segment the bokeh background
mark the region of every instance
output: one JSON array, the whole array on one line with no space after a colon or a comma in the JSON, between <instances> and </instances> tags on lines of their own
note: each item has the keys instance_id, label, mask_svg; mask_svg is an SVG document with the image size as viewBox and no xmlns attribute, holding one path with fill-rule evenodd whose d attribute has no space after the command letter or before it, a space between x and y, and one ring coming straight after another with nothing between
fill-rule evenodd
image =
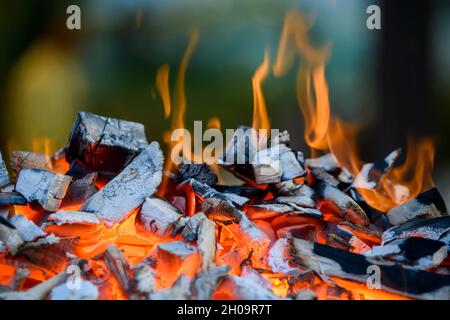
<instances>
[{"instance_id":1,"label":"bokeh background","mask_svg":"<svg viewBox=\"0 0 450 320\"><path fill-rule=\"evenodd\" d=\"M286 10L293 8L316 13L316 22L312 31L317 44L329 41L333 44L332 56L327 66L332 111L345 119L365 123L366 127L360 138L361 153L368 160L378 160L398 145L404 147L408 135L419 136L432 135L437 141L436 174L437 184L444 193L450 195L450 189L447 185L450 180L450 71L450 3L446 1L336 0L220 0L137 0L35 1L31 0L0 3L0 104L2 108L0 119L0 148L5 156L13 149L42 149L46 145L41 141L51 141L49 148L54 149L64 146L77 112L82 110L144 123L149 139L162 141L163 131L170 129L170 121L165 119L162 103L154 85L157 67L165 63L170 64L170 83L173 88L177 69L192 30L199 30L200 40L187 69L186 84L187 109L186 126L191 128L194 120L206 121L215 116L221 120L223 128L233 128L240 124L250 124L253 109L251 76L263 60L264 50L268 48L272 63L275 56ZM303 140L303 123L295 98L295 71L277 80L271 74L262 85L273 127L289 130L295 147L308 151ZM66 7L71 4L80 5L82 15L82 30L72 31L66 29ZM377 3L382 9L382 30L367 30L366 25L366 7Z\"/></svg>"}]
</instances>

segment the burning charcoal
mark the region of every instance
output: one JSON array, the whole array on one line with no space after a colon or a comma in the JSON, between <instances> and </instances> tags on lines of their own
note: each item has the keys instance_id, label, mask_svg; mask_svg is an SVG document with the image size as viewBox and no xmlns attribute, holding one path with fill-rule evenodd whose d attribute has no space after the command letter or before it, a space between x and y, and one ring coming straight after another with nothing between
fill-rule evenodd
<instances>
[{"instance_id":1,"label":"burning charcoal","mask_svg":"<svg viewBox=\"0 0 450 320\"><path fill-rule=\"evenodd\" d=\"M28 202L38 202L46 211L55 211L59 208L66 193L68 187L71 181L71 177L49 171L32 169L21 169L16 186L16 190L24 196Z\"/></svg>"},{"instance_id":2,"label":"burning charcoal","mask_svg":"<svg viewBox=\"0 0 450 320\"><path fill-rule=\"evenodd\" d=\"M295 300L315 300L317 299L317 295L313 292L309 290L302 290L298 292L295 297Z\"/></svg>"},{"instance_id":3,"label":"burning charcoal","mask_svg":"<svg viewBox=\"0 0 450 320\"><path fill-rule=\"evenodd\" d=\"M305 160L305 164L307 168L319 168L324 170L325 171L330 172L341 169L335 157L332 153L328 153L319 157Z\"/></svg>"},{"instance_id":4,"label":"burning charcoal","mask_svg":"<svg viewBox=\"0 0 450 320\"><path fill-rule=\"evenodd\" d=\"M188 220L181 233L181 236L187 241L192 241L197 240L199 228L202 223L203 220L208 220L208 219L203 212L198 212L193 216L189 218L187 218Z\"/></svg>"},{"instance_id":5,"label":"burning charcoal","mask_svg":"<svg viewBox=\"0 0 450 320\"><path fill-rule=\"evenodd\" d=\"M27 219L25 216L21 215L15 215L10 219L11 225L12 223L17 230L21 238L26 242L33 241L38 238L42 237L46 235L47 234L32 221Z\"/></svg>"},{"instance_id":6,"label":"burning charcoal","mask_svg":"<svg viewBox=\"0 0 450 320\"><path fill-rule=\"evenodd\" d=\"M337 206L341 212L342 217L346 220L360 226L365 226L369 225L369 220L366 215L362 208L350 197L346 194L335 187L322 182L316 186L316 190L319 196L320 197L325 200L330 201Z\"/></svg>"},{"instance_id":7,"label":"burning charcoal","mask_svg":"<svg viewBox=\"0 0 450 320\"><path fill-rule=\"evenodd\" d=\"M228 276L226 285L230 291L232 299L243 300L278 300L280 299L267 289L263 287L259 284L253 280L245 277L240 277L232 275L233 276Z\"/></svg>"},{"instance_id":8,"label":"burning charcoal","mask_svg":"<svg viewBox=\"0 0 450 320\"><path fill-rule=\"evenodd\" d=\"M71 132L66 157L68 162L78 159L88 166L96 171L112 173L114 174L120 172L128 162L142 150L147 148L148 143L145 134L144 126L139 123L100 116L86 112L79 112Z\"/></svg>"},{"instance_id":9,"label":"burning charcoal","mask_svg":"<svg viewBox=\"0 0 450 320\"><path fill-rule=\"evenodd\" d=\"M172 242L164 242L159 244L158 247L160 251L163 251L172 255L180 258L183 259L191 255L196 252L196 249L191 245L185 242L181 241L174 241Z\"/></svg>"},{"instance_id":10,"label":"burning charcoal","mask_svg":"<svg viewBox=\"0 0 450 320\"><path fill-rule=\"evenodd\" d=\"M195 193L199 196L206 199L209 198L218 198L227 201L229 201L239 206L242 206L249 201L249 199L232 193L222 193L209 186L194 179L189 179L178 185L177 189L181 190L186 189L189 185Z\"/></svg>"},{"instance_id":11,"label":"burning charcoal","mask_svg":"<svg viewBox=\"0 0 450 320\"><path fill-rule=\"evenodd\" d=\"M258 138L256 130L252 130L252 128L245 126L239 126L234 132L233 136L228 143L225 152L223 159L219 163L223 165L227 168L234 165L240 165L249 164L257 150ZM231 168L232 173L234 168Z\"/></svg>"},{"instance_id":12,"label":"burning charcoal","mask_svg":"<svg viewBox=\"0 0 450 320\"><path fill-rule=\"evenodd\" d=\"M269 252L268 263L271 269L274 273L295 274L299 272L298 268L292 267L289 264L290 257L289 252L290 245L288 239L280 238L274 243Z\"/></svg>"},{"instance_id":13,"label":"burning charcoal","mask_svg":"<svg viewBox=\"0 0 450 320\"><path fill-rule=\"evenodd\" d=\"M270 245L270 238L250 220L245 213L235 207L230 202L215 198L208 198L202 204L202 211L211 219L222 223L230 232L238 243L242 243L251 253L252 251L251 258L256 267L265 266L267 257L268 250Z\"/></svg>"},{"instance_id":14,"label":"burning charcoal","mask_svg":"<svg viewBox=\"0 0 450 320\"><path fill-rule=\"evenodd\" d=\"M194 279L192 286L193 296L198 300L210 300L217 287L219 286L221 282L227 275L231 268L227 265L222 265L217 267L213 267L206 271L199 273Z\"/></svg>"},{"instance_id":15,"label":"burning charcoal","mask_svg":"<svg viewBox=\"0 0 450 320\"><path fill-rule=\"evenodd\" d=\"M401 153L401 149L397 149L390 153L383 161L376 163L370 163L364 164L361 170L355 178L351 186L355 188L369 189L373 189L377 188L378 184L384 175L388 173Z\"/></svg>"},{"instance_id":16,"label":"burning charcoal","mask_svg":"<svg viewBox=\"0 0 450 320\"><path fill-rule=\"evenodd\" d=\"M193 163L191 164L181 164L178 169L177 175L177 179L179 183L192 178L202 183L209 185L213 185L217 183L218 179L216 174L211 168L208 164L204 163L201 164Z\"/></svg>"},{"instance_id":17,"label":"burning charcoal","mask_svg":"<svg viewBox=\"0 0 450 320\"><path fill-rule=\"evenodd\" d=\"M315 208L315 201L311 197L303 196L280 196L276 198L275 197L275 202L281 204L289 204L298 205L296 206L311 208Z\"/></svg>"},{"instance_id":18,"label":"burning charcoal","mask_svg":"<svg viewBox=\"0 0 450 320\"><path fill-rule=\"evenodd\" d=\"M17 229L12 225L8 222L6 224L0 220L0 242L4 242L3 243L12 255L16 255L19 250L19 248L23 245L23 241Z\"/></svg>"},{"instance_id":19,"label":"burning charcoal","mask_svg":"<svg viewBox=\"0 0 450 320\"><path fill-rule=\"evenodd\" d=\"M59 272L66 262L68 258L67 253L71 253L79 241L79 238L61 238L57 237L53 234L50 234L33 242L29 242L23 245L20 249L20 255L24 256L31 262L46 269L56 272Z\"/></svg>"},{"instance_id":20,"label":"burning charcoal","mask_svg":"<svg viewBox=\"0 0 450 320\"><path fill-rule=\"evenodd\" d=\"M111 245L104 253L105 261L108 267L111 272L115 277L119 283L124 292L128 295L130 292L131 287L130 268L128 262L120 249L113 245Z\"/></svg>"},{"instance_id":21,"label":"burning charcoal","mask_svg":"<svg viewBox=\"0 0 450 320\"><path fill-rule=\"evenodd\" d=\"M202 263L201 265L201 269L204 273L215 265L216 243L216 224L205 216L201 221L198 230L198 237L197 244Z\"/></svg>"},{"instance_id":22,"label":"burning charcoal","mask_svg":"<svg viewBox=\"0 0 450 320\"><path fill-rule=\"evenodd\" d=\"M149 146L144 149L125 169L99 191L86 201L81 210L82 211L95 213L101 220L107 224L111 225L119 223L126 219L130 213L144 202L145 198L154 194L162 179L162 169L164 158L157 142L152 142Z\"/></svg>"},{"instance_id":23,"label":"burning charcoal","mask_svg":"<svg viewBox=\"0 0 450 320\"><path fill-rule=\"evenodd\" d=\"M294 151L283 144L279 144L270 148L257 151L253 159L252 164L254 171L255 180L257 184L276 183L286 181L305 176L306 172L303 167L303 155L299 152Z\"/></svg>"},{"instance_id":24,"label":"burning charcoal","mask_svg":"<svg viewBox=\"0 0 450 320\"><path fill-rule=\"evenodd\" d=\"M322 214L319 210L310 208L306 208L298 206L295 204L268 203L261 203L263 204L251 205L247 208L247 213L252 216L252 219L262 219L267 218L274 214L281 214L288 213L292 215L304 215L313 217L318 218L322 218Z\"/></svg>"},{"instance_id":25,"label":"burning charcoal","mask_svg":"<svg viewBox=\"0 0 450 320\"><path fill-rule=\"evenodd\" d=\"M364 253L367 257L394 261L406 265L410 268L425 270L439 265L447 258L447 246L444 242L423 238L405 238L407 239L396 240L385 246L374 246L371 251Z\"/></svg>"},{"instance_id":26,"label":"burning charcoal","mask_svg":"<svg viewBox=\"0 0 450 320\"><path fill-rule=\"evenodd\" d=\"M49 279L41 283L26 291L19 292L15 291L8 292L4 293L0 293L0 300L40 300L45 298L51 291L55 287L61 283L65 282L69 275L66 271L63 271Z\"/></svg>"},{"instance_id":27,"label":"burning charcoal","mask_svg":"<svg viewBox=\"0 0 450 320\"><path fill-rule=\"evenodd\" d=\"M143 299L146 300L150 299L150 296L156 289L155 272L148 266L144 264L140 264L135 270L133 276L133 290L135 293L131 295L130 299L135 300L139 300Z\"/></svg>"},{"instance_id":28,"label":"burning charcoal","mask_svg":"<svg viewBox=\"0 0 450 320\"><path fill-rule=\"evenodd\" d=\"M20 193L16 192L0 192L0 205L26 205L27 201Z\"/></svg>"},{"instance_id":29,"label":"burning charcoal","mask_svg":"<svg viewBox=\"0 0 450 320\"><path fill-rule=\"evenodd\" d=\"M186 222L181 212L169 203L159 198L151 197L145 200L140 213L138 217L143 226L146 230L154 233L162 237L166 235L171 229L177 230L184 226Z\"/></svg>"},{"instance_id":30,"label":"burning charcoal","mask_svg":"<svg viewBox=\"0 0 450 320\"><path fill-rule=\"evenodd\" d=\"M186 300L191 297L191 293L190 289L191 285L191 281L188 277L184 275L179 275L181 276L177 279L172 287L164 290L155 292L150 295L150 300Z\"/></svg>"},{"instance_id":31,"label":"burning charcoal","mask_svg":"<svg viewBox=\"0 0 450 320\"><path fill-rule=\"evenodd\" d=\"M450 230L450 217L446 216L444 217L440 217L423 220L419 220L409 221L397 226L395 226L385 231L382 236L382 244L384 245L393 241L397 239L402 239L410 237L420 237L434 240L438 240Z\"/></svg>"},{"instance_id":32,"label":"burning charcoal","mask_svg":"<svg viewBox=\"0 0 450 320\"><path fill-rule=\"evenodd\" d=\"M69 186L65 200L73 202L81 202L86 200L96 193L98 191L96 187L97 173L90 173L85 176L81 178L72 181L72 182Z\"/></svg>"},{"instance_id":33,"label":"burning charcoal","mask_svg":"<svg viewBox=\"0 0 450 320\"><path fill-rule=\"evenodd\" d=\"M338 188L340 184L340 182L332 175L320 168L313 168L311 169L310 170L311 174L315 179L319 181L319 183L328 185L332 187Z\"/></svg>"},{"instance_id":34,"label":"burning charcoal","mask_svg":"<svg viewBox=\"0 0 450 320\"><path fill-rule=\"evenodd\" d=\"M34 169L45 170L50 171L53 167L52 160L50 156L44 154L31 152L27 151L13 151L11 157L11 167L16 173L18 176L22 169Z\"/></svg>"},{"instance_id":35,"label":"burning charcoal","mask_svg":"<svg viewBox=\"0 0 450 320\"><path fill-rule=\"evenodd\" d=\"M229 194L233 194L247 198L250 198L256 200L256 201L261 200L266 196L268 191L252 187L244 186L235 186L217 185L212 186L218 191L222 193Z\"/></svg>"},{"instance_id":36,"label":"burning charcoal","mask_svg":"<svg viewBox=\"0 0 450 320\"><path fill-rule=\"evenodd\" d=\"M71 176L74 180L79 179L80 179L91 173L95 172L94 170L89 167L85 165L80 161L76 159L71 163L69 169L64 175Z\"/></svg>"},{"instance_id":37,"label":"burning charcoal","mask_svg":"<svg viewBox=\"0 0 450 320\"><path fill-rule=\"evenodd\" d=\"M298 184L293 181L293 180L289 180L275 185L278 194L284 196L294 196L307 197L313 199L315 198L315 191L307 185L305 184Z\"/></svg>"},{"instance_id":38,"label":"burning charcoal","mask_svg":"<svg viewBox=\"0 0 450 320\"><path fill-rule=\"evenodd\" d=\"M391 225L398 225L410 220L434 218L437 217L447 215L447 209L444 201L436 188L433 188L420 194L414 198L407 201L393 208L387 212L387 216Z\"/></svg>"},{"instance_id":39,"label":"burning charcoal","mask_svg":"<svg viewBox=\"0 0 450 320\"><path fill-rule=\"evenodd\" d=\"M99 296L99 291L97 286L86 280L80 279L76 287L73 288L66 283L63 283L53 288L50 294L50 299L53 300L97 300Z\"/></svg>"},{"instance_id":40,"label":"burning charcoal","mask_svg":"<svg viewBox=\"0 0 450 320\"><path fill-rule=\"evenodd\" d=\"M8 171L5 164L4 160L3 160L1 152L0 153L0 187L3 187L9 184L9 176Z\"/></svg>"},{"instance_id":41,"label":"burning charcoal","mask_svg":"<svg viewBox=\"0 0 450 320\"><path fill-rule=\"evenodd\" d=\"M69 224L92 225L97 225L101 223L101 221L94 214L90 213L75 211L66 211L62 210L55 213L49 215L47 219L47 225L51 224L55 224L59 226L62 225Z\"/></svg>"},{"instance_id":42,"label":"burning charcoal","mask_svg":"<svg viewBox=\"0 0 450 320\"><path fill-rule=\"evenodd\" d=\"M405 268L398 264L379 264L374 261L363 256L327 246L298 239L292 239L291 255L296 259L297 263L303 267L311 269L323 276L341 278L366 284L368 280L368 268L375 265L380 269L381 273L380 277L378 278L381 282L381 289L414 298L427 299L447 299L450 291L450 275L444 275Z\"/></svg>"},{"instance_id":43,"label":"burning charcoal","mask_svg":"<svg viewBox=\"0 0 450 320\"><path fill-rule=\"evenodd\" d=\"M348 250L348 251L360 254L364 253L370 250L370 247L356 236L349 230L344 228L339 225L336 225L332 223L327 223L325 232L327 236L327 243L328 245L342 249Z\"/></svg>"},{"instance_id":44,"label":"burning charcoal","mask_svg":"<svg viewBox=\"0 0 450 320\"><path fill-rule=\"evenodd\" d=\"M368 228L352 224L347 221L345 221L338 224L339 228L343 228L349 231L360 239L366 243L371 244L369 245L375 244L377 245L381 243L381 238L382 234L376 230L368 229Z\"/></svg>"}]
</instances>

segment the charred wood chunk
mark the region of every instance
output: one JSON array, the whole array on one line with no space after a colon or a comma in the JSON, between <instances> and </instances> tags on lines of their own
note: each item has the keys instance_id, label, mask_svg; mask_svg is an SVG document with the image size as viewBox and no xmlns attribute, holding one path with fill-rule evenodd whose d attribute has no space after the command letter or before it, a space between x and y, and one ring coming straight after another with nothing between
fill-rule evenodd
<instances>
[{"instance_id":1,"label":"charred wood chunk","mask_svg":"<svg viewBox=\"0 0 450 320\"><path fill-rule=\"evenodd\" d=\"M261 200L267 195L268 191L267 189L260 189L252 187L246 186L237 186L217 185L212 186L218 191L222 193L229 194L233 194L247 198L257 200L255 201Z\"/></svg>"},{"instance_id":2,"label":"charred wood chunk","mask_svg":"<svg viewBox=\"0 0 450 320\"><path fill-rule=\"evenodd\" d=\"M247 211L249 215L251 215L252 219L262 219L267 218L273 215L278 215L286 213L293 215L303 215L312 217L317 218L322 218L322 213L318 210L314 208L307 208L299 206L293 203L260 203L262 204L250 205Z\"/></svg>"},{"instance_id":3,"label":"charred wood chunk","mask_svg":"<svg viewBox=\"0 0 450 320\"><path fill-rule=\"evenodd\" d=\"M23 244L24 242L21 237L19 231L10 223L5 223L1 221L0 222L0 242L4 244L8 250L12 255L16 255L20 248Z\"/></svg>"},{"instance_id":4,"label":"charred wood chunk","mask_svg":"<svg viewBox=\"0 0 450 320\"><path fill-rule=\"evenodd\" d=\"M194 191L196 195L204 199L213 198L217 198L226 201L231 202L239 206L242 206L250 200L245 197L240 196L233 193L224 193L220 192L209 186L194 179L189 179L178 185L177 188L179 190L184 190L190 188Z\"/></svg>"},{"instance_id":5,"label":"charred wood chunk","mask_svg":"<svg viewBox=\"0 0 450 320\"><path fill-rule=\"evenodd\" d=\"M178 169L177 175L177 179L178 183L180 183L186 180L193 178L202 183L209 185L213 185L217 183L218 179L216 174L208 164L204 163L200 164L194 163L186 163L180 165Z\"/></svg>"},{"instance_id":6,"label":"charred wood chunk","mask_svg":"<svg viewBox=\"0 0 450 320\"><path fill-rule=\"evenodd\" d=\"M205 216L201 221L198 230L198 235L197 244L199 252L201 259L201 270L205 272L215 266L216 244L216 227L215 223L211 220L210 220Z\"/></svg>"},{"instance_id":7,"label":"charred wood chunk","mask_svg":"<svg viewBox=\"0 0 450 320\"><path fill-rule=\"evenodd\" d=\"M175 233L185 225L186 223L182 213L174 206L162 199L154 197L150 197L145 200L138 218L145 230L152 232L162 237L166 235L171 231Z\"/></svg>"},{"instance_id":8,"label":"charred wood chunk","mask_svg":"<svg viewBox=\"0 0 450 320\"><path fill-rule=\"evenodd\" d=\"M315 208L316 204L314 199L308 196L303 196L299 195L297 196L280 196L276 198L275 197L275 202L281 204L286 204L309 208Z\"/></svg>"},{"instance_id":9,"label":"charred wood chunk","mask_svg":"<svg viewBox=\"0 0 450 320\"><path fill-rule=\"evenodd\" d=\"M365 256L382 260L388 260L397 262L405 265L411 268L425 270L440 265L447 257L447 246L444 242L423 238L407 238L394 241L384 246L375 246L369 251L365 253Z\"/></svg>"},{"instance_id":10,"label":"charred wood chunk","mask_svg":"<svg viewBox=\"0 0 450 320\"><path fill-rule=\"evenodd\" d=\"M225 166L240 165L249 164L258 148L258 136L257 131L249 127L245 126L239 126L234 132L232 137L228 142L223 159L221 159L220 163Z\"/></svg>"},{"instance_id":11,"label":"charred wood chunk","mask_svg":"<svg viewBox=\"0 0 450 320\"><path fill-rule=\"evenodd\" d=\"M19 253L33 263L48 270L55 272L61 271L68 259L67 253L73 252L74 248L78 244L79 238L59 238L52 234L49 234L43 238L39 238L38 240L24 244Z\"/></svg>"},{"instance_id":12,"label":"charred wood chunk","mask_svg":"<svg viewBox=\"0 0 450 320\"><path fill-rule=\"evenodd\" d=\"M72 224L87 225L98 225L102 223L97 216L91 213L75 211L66 211L62 210L52 214L48 216L46 225L54 224L59 226L62 225Z\"/></svg>"},{"instance_id":13,"label":"charred wood chunk","mask_svg":"<svg viewBox=\"0 0 450 320\"><path fill-rule=\"evenodd\" d=\"M45 170L29 169L21 169L16 186L16 190L24 196L29 203L34 202L38 202L46 211L56 211L60 206L71 181L71 177Z\"/></svg>"},{"instance_id":14,"label":"charred wood chunk","mask_svg":"<svg viewBox=\"0 0 450 320\"><path fill-rule=\"evenodd\" d=\"M336 205L339 209L343 218L348 221L357 225L361 226L365 226L369 225L369 220L364 211L352 198L337 188L323 182L320 182L316 187L316 191L319 197L325 200L330 201Z\"/></svg>"},{"instance_id":15,"label":"charred wood chunk","mask_svg":"<svg viewBox=\"0 0 450 320\"><path fill-rule=\"evenodd\" d=\"M134 292L129 298L133 300L146 300L150 299L150 295L155 292L156 288L155 272L149 266L144 264L139 264L141 265L136 266L133 274L132 285L132 291Z\"/></svg>"},{"instance_id":16,"label":"charred wood chunk","mask_svg":"<svg viewBox=\"0 0 450 320\"><path fill-rule=\"evenodd\" d=\"M64 200L72 202L81 202L86 200L96 193L98 191L96 187L97 175L96 171L95 173L89 173L83 177L73 180L69 186L66 196Z\"/></svg>"},{"instance_id":17,"label":"charred wood chunk","mask_svg":"<svg viewBox=\"0 0 450 320\"><path fill-rule=\"evenodd\" d=\"M0 206L5 205L26 205L27 201L20 193L16 192L0 192Z\"/></svg>"},{"instance_id":18,"label":"charred wood chunk","mask_svg":"<svg viewBox=\"0 0 450 320\"><path fill-rule=\"evenodd\" d=\"M150 300L186 300L191 298L191 279L188 277L182 274L177 279L172 287L164 290L160 291L153 292L150 296Z\"/></svg>"},{"instance_id":19,"label":"charred wood chunk","mask_svg":"<svg viewBox=\"0 0 450 320\"><path fill-rule=\"evenodd\" d=\"M331 153L328 153L316 158L306 159L305 162L306 167L310 169L313 168L319 168L325 171L330 172L341 169L340 168L340 167L335 156Z\"/></svg>"},{"instance_id":20,"label":"charred wood chunk","mask_svg":"<svg viewBox=\"0 0 450 320\"><path fill-rule=\"evenodd\" d=\"M15 215L10 219L11 225L12 223L19 233L20 237L25 241L27 242L32 241L38 238L42 237L46 235L47 234L32 221L27 219L25 216L21 215Z\"/></svg>"},{"instance_id":21,"label":"charred wood chunk","mask_svg":"<svg viewBox=\"0 0 450 320\"><path fill-rule=\"evenodd\" d=\"M202 224L203 220L209 220L203 212L199 212L192 216L193 217L186 218L186 224L183 229L181 233L181 236L187 241L192 241L197 240L200 226Z\"/></svg>"},{"instance_id":22,"label":"charred wood chunk","mask_svg":"<svg viewBox=\"0 0 450 320\"><path fill-rule=\"evenodd\" d=\"M397 226L395 226L385 231L382 236L382 243L383 245L398 239L401 239L411 237L420 237L429 239L438 240L447 233L450 229L450 216L443 216L445 217L440 217L422 220L417 220L409 221Z\"/></svg>"},{"instance_id":23,"label":"charred wood chunk","mask_svg":"<svg viewBox=\"0 0 450 320\"><path fill-rule=\"evenodd\" d=\"M82 211L94 213L105 223L111 225L119 223L126 219L131 212L142 204L146 198L154 194L162 179L162 170L164 159L158 143L152 142L118 175L90 198L86 202L81 209Z\"/></svg>"},{"instance_id":24,"label":"charred wood chunk","mask_svg":"<svg viewBox=\"0 0 450 320\"><path fill-rule=\"evenodd\" d=\"M116 278L124 292L127 296L130 292L132 282L130 275L130 267L125 257L120 249L113 245L105 251L104 256L105 261L108 267L111 272Z\"/></svg>"},{"instance_id":25,"label":"charred wood chunk","mask_svg":"<svg viewBox=\"0 0 450 320\"><path fill-rule=\"evenodd\" d=\"M311 168L310 171L311 174L314 178L316 180L321 184L326 184L332 187L338 188L340 184L340 183L335 177L324 170L320 168Z\"/></svg>"},{"instance_id":26,"label":"charred wood chunk","mask_svg":"<svg viewBox=\"0 0 450 320\"><path fill-rule=\"evenodd\" d=\"M364 256L323 245L298 239L292 239L292 243L291 254L302 267L309 268L322 275L332 277L340 278L366 284L370 275L368 273L369 267L376 265L379 269L381 273L379 279L381 283L381 289L414 298L427 299L447 299L450 292L450 275L446 275L405 268L398 264L380 264Z\"/></svg>"},{"instance_id":27,"label":"charred wood chunk","mask_svg":"<svg viewBox=\"0 0 450 320\"><path fill-rule=\"evenodd\" d=\"M75 159L70 165L69 170L64 174L70 176L75 180L80 179L91 173L95 172L93 169L87 166L83 163L77 159Z\"/></svg>"},{"instance_id":28,"label":"charred wood chunk","mask_svg":"<svg viewBox=\"0 0 450 320\"><path fill-rule=\"evenodd\" d=\"M284 238L280 238L274 243L269 252L268 263L271 269L275 273L282 273L287 274L294 275L299 273L299 269L290 265L290 260L291 258L289 254L290 252L290 244L288 239Z\"/></svg>"},{"instance_id":29,"label":"charred wood chunk","mask_svg":"<svg viewBox=\"0 0 450 320\"><path fill-rule=\"evenodd\" d=\"M106 117L97 115L87 112L79 112L71 132L66 157L69 162L78 159L96 171L103 171L111 173L117 173L121 171L127 163L143 149L147 147L148 143L145 134L144 126L139 123Z\"/></svg>"},{"instance_id":30,"label":"charred wood chunk","mask_svg":"<svg viewBox=\"0 0 450 320\"><path fill-rule=\"evenodd\" d=\"M227 275L231 268L227 265L221 265L210 269L200 273L195 277L193 282L192 287L193 296L198 300L210 300L213 294L222 281Z\"/></svg>"},{"instance_id":31,"label":"charred wood chunk","mask_svg":"<svg viewBox=\"0 0 450 320\"><path fill-rule=\"evenodd\" d=\"M420 194L414 198L407 201L393 208L387 212L387 216L391 225L398 225L411 220L432 218L447 215L447 209L444 200L436 188L433 188Z\"/></svg>"},{"instance_id":32,"label":"charred wood chunk","mask_svg":"<svg viewBox=\"0 0 450 320\"><path fill-rule=\"evenodd\" d=\"M400 155L402 150L398 149L392 152L382 161L375 163L368 163L364 164L359 173L355 178L351 186L355 188L370 189L376 189L380 181L390 170Z\"/></svg>"},{"instance_id":33,"label":"charred wood chunk","mask_svg":"<svg viewBox=\"0 0 450 320\"><path fill-rule=\"evenodd\" d=\"M1 151L0 153L0 187L3 187L9 184L9 176L8 171L6 167L6 165L2 157Z\"/></svg>"},{"instance_id":34,"label":"charred wood chunk","mask_svg":"<svg viewBox=\"0 0 450 320\"><path fill-rule=\"evenodd\" d=\"M16 173L18 175L22 169L31 169L48 170L52 170L53 166L51 157L45 154L38 153L26 151L13 151L11 157L11 167Z\"/></svg>"},{"instance_id":35,"label":"charred wood chunk","mask_svg":"<svg viewBox=\"0 0 450 320\"><path fill-rule=\"evenodd\" d=\"M280 298L274 295L272 291L266 288L259 283L253 279L248 277L240 277L232 275L228 276L224 283L230 297L231 298L241 300L279 300Z\"/></svg>"},{"instance_id":36,"label":"charred wood chunk","mask_svg":"<svg viewBox=\"0 0 450 320\"><path fill-rule=\"evenodd\" d=\"M68 286L67 282L59 285L52 289L50 293L50 299L53 300L97 300L99 296L99 291L98 287L89 281L83 279L79 279L79 284L75 287Z\"/></svg>"}]
</instances>

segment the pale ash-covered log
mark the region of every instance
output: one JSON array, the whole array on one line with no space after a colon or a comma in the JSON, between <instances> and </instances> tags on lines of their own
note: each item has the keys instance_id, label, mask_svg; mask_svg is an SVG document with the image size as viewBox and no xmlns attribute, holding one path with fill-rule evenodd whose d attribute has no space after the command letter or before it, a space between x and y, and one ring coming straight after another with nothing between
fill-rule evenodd
<instances>
[{"instance_id":1,"label":"pale ash-covered log","mask_svg":"<svg viewBox=\"0 0 450 320\"><path fill-rule=\"evenodd\" d=\"M81 209L82 211L94 213L105 223L111 225L119 223L126 219L131 212L142 204L146 198L154 194L162 179L162 173L164 158L157 142L152 142L118 175L90 198L86 202Z\"/></svg>"}]
</instances>

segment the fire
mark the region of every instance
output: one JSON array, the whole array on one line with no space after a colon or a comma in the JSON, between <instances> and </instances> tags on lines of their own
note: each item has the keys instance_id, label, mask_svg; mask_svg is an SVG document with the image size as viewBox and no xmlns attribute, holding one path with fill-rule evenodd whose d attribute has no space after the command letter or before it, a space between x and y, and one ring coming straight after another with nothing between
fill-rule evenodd
<instances>
[{"instance_id":1,"label":"fire","mask_svg":"<svg viewBox=\"0 0 450 320\"><path fill-rule=\"evenodd\" d=\"M156 84L158 91L161 96L164 108L165 115L165 119L169 117L171 113L171 104L169 86L169 65L165 64L164 63L157 71L156 80Z\"/></svg>"},{"instance_id":2,"label":"fire","mask_svg":"<svg viewBox=\"0 0 450 320\"><path fill-rule=\"evenodd\" d=\"M253 94L254 103L253 118L252 127L256 130L263 129L270 130L270 121L269 117L267 113L265 99L262 90L262 83L267 76L269 72L270 61L267 50L264 55L264 60L262 64L258 67L254 74L252 78Z\"/></svg>"}]
</instances>

